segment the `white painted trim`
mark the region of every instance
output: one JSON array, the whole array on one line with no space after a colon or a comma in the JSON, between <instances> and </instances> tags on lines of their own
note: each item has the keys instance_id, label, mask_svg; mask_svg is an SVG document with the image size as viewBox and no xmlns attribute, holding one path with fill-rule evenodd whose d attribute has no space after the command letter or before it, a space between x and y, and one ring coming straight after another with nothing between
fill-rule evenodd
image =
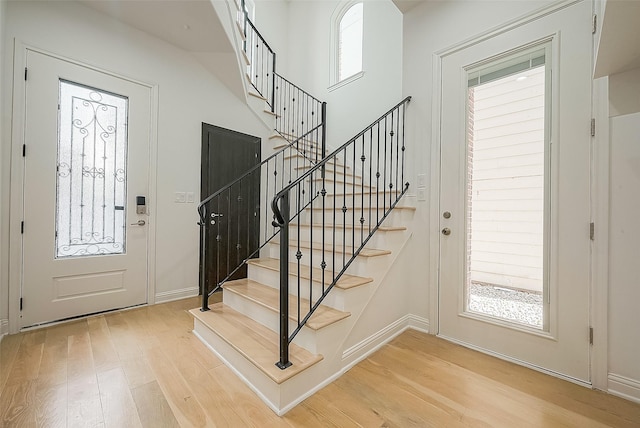
<instances>
[{"instance_id":1,"label":"white painted trim","mask_svg":"<svg viewBox=\"0 0 640 428\"><path fill-rule=\"evenodd\" d=\"M441 171L441 124L442 102L442 56L433 53L432 58L432 79L432 116L431 161L430 209L430 234L433 234L430 240L429 253L430 272L429 297L429 318L431 322L431 328L434 334L439 334L439 307L440 259L440 217Z\"/></svg>"},{"instance_id":2,"label":"white painted trim","mask_svg":"<svg viewBox=\"0 0 640 428\"><path fill-rule=\"evenodd\" d=\"M343 372L349 369L359 362L378 350L383 346L392 340L400 334L410 328L427 333L429 332L429 320L412 314L408 314L399 319L358 343L352 346L343 352L342 357L342 361L353 359L343 368Z\"/></svg>"},{"instance_id":3,"label":"white painted trim","mask_svg":"<svg viewBox=\"0 0 640 428\"><path fill-rule=\"evenodd\" d=\"M5 335L7 335L9 331L9 323L8 319L4 319L0 320L0 344Z\"/></svg>"},{"instance_id":4,"label":"white painted trim","mask_svg":"<svg viewBox=\"0 0 640 428\"><path fill-rule=\"evenodd\" d=\"M359 79L364 76L365 72L361 71L357 73L338 82L333 84L332 85L328 87L328 91L331 92L335 90L353 82Z\"/></svg>"},{"instance_id":5,"label":"white painted trim","mask_svg":"<svg viewBox=\"0 0 640 428\"><path fill-rule=\"evenodd\" d=\"M155 294L155 304L163 303L186 298L197 296L199 293L199 287L190 287L181 289L162 292Z\"/></svg>"},{"instance_id":6,"label":"white painted trim","mask_svg":"<svg viewBox=\"0 0 640 428\"><path fill-rule=\"evenodd\" d=\"M609 373L608 378L608 387L607 389L609 393L636 403L640 403L640 381L612 373Z\"/></svg>"},{"instance_id":7,"label":"white painted trim","mask_svg":"<svg viewBox=\"0 0 640 428\"><path fill-rule=\"evenodd\" d=\"M437 337L467 348L478 351L487 355L522 366L563 380L585 387L589 388L593 387L590 383L564 375L524 361L480 347L443 335L437 335Z\"/></svg>"},{"instance_id":8,"label":"white painted trim","mask_svg":"<svg viewBox=\"0 0 640 428\"><path fill-rule=\"evenodd\" d=\"M26 64L27 51L31 51L140 85L150 89L150 95L149 176L149 194L150 206L149 214L150 223L154 224L157 201L157 170L158 100L159 85L145 82L86 63L45 50L14 39L13 72L13 95L11 129L11 172L9 230L9 333L16 333L20 330L19 321L20 316L19 301L22 294L22 236L19 230L24 206L23 193L24 185L24 162L21 154L24 137L26 85L23 77ZM147 303L154 303L155 294L156 230L155 225L148 228L147 247Z\"/></svg>"},{"instance_id":9,"label":"white painted trim","mask_svg":"<svg viewBox=\"0 0 640 428\"><path fill-rule=\"evenodd\" d=\"M596 120L596 134L592 141L592 185L591 218L595 225L594 240L591 245L591 282L590 323L594 330L594 339L591 351L591 381L595 388L607 391L608 379L608 317L609 305L608 301L609 281L609 239L610 179L610 143L608 77L593 81L593 116Z\"/></svg>"}]
</instances>

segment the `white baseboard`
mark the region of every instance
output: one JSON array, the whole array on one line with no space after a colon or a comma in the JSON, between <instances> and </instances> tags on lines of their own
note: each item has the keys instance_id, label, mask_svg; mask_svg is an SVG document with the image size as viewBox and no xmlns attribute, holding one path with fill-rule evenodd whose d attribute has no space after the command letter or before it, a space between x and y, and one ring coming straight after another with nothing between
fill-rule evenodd
<instances>
[{"instance_id":1,"label":"white baseboard","mask_svg":"<svg viewBox=\"0 0 640 428\"><path fill-rule=\"evenodd\" d=\"M1 320L0 321L0 342L1 342L4 336L8 334L9 330L9 322L7 319L3 319Z\"/></svg>"},{"instance_id":2,"label":"white baseboard","mask_svg":"<svg viewBox=\"0 0 640 428\"><path fill-rule=\"evenodd\" d=\"M342 359L346 365L343 371L347 371L356 364L375 352L403 332L409 328L428 333L429 329L429 320L412 314L408 314L394 322L360 342L352 346L343 352Z\"/></svg>"},{"instance_id":3,"label":"white baseboard","mask_svg":"<svg viewBox=\"0 0 640 428\"><path fill-rule=\"evenodd\" d=\"M618 396L637 403L640 403L640 381L612 373L608 373L608 391L610 394Z\"/></svg>"},{"instance_id":4,"label":"white baseboard","mask_svg":"<svg viewBox=\"0 0 640 428\"><path fill-rule=\"evenodd\" d=\"M189 287L191 288L186 288L157 293L156 292L155 299L155 303L158 304L190 297L198 296L199 292L199 287Z\"/></svg>"}]
</instances>

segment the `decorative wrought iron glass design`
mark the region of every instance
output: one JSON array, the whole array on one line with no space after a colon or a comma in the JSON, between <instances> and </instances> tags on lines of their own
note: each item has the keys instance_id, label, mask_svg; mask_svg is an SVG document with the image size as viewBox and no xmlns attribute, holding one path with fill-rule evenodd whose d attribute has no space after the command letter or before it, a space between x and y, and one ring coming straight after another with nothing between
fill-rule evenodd
<instances>
[{"instance_id":1,"label":"decorative wrought iron glass design","mask_svg":"<svg viewBox=\"0 0 640 428\"><path fill-rule=\"evenodd\" d=\"M123 96L64 80L59 81L59 104L56 197L56 243L55 258L116 254L125 254L126 185L128 98Z\"/></svg>"}]
</instances>

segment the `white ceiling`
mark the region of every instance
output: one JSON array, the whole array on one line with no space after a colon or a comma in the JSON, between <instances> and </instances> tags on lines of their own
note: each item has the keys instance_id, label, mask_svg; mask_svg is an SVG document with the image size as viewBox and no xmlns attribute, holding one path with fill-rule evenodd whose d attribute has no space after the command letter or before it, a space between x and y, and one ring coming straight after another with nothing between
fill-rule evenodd
<instances>
[{"instance_id":1,"label":"white ceiling","mask_svg":"<svg viewBox=\"0 0 640 428\"><path fill-rule=\"evenodd\" d=\"M222 53L233 52L232 47L213 7L210 0L78 0L79 2L129 25L161 39L189 52L209 52Z\"/></svg>"}]
</instances>

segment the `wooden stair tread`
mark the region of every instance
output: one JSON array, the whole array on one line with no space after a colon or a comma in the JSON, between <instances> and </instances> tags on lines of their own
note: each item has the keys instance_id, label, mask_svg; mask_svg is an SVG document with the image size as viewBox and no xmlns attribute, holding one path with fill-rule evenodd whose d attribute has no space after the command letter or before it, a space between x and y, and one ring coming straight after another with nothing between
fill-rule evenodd
<instances>
[{"instance_id":1,"label":"wooden stair tread","mask_svg":"<svg viewBox=\"0 0 640 428\"><path fill-rule=\"evenodd\" d=\"M347 274L343 274L341 278L336 283L335 287L344 290L349 289L369 283L374 280L371 278L358 276ZM255 259L250 259L247 263L263 267L275 271L279 272L280 264L279 259L269 258L257 258ZM300 265L300 274L299 276L305 279L310 279L312 275L315 282L321 282L322 278L322 269L318 268L310 268L305 265ZM330 285L332 281L333 272L325 269L325 284ZM289 264L289 274L297 275L298 264L293 262Z\"/></svg>"},{"instance_id":2,"label":"wooden stair tread","mask_svg":"<svg viewBox=\"0 0 640 428\"><path fill-rule=\"evenodd\" d=\"M307 241L302 241L290 240L290 247L297 247L298 245L302 248L317 250L322 250L322 242L315 242L311 243ZM391 250L385 250L369 248L364 248L360 251L359 256L366 257L376 257L391 254ZM337 244L336 253L345 253L352 254L354 250L352 246ZM274 239L270 242L275 245L279 245L279 241ZM325 251L331 251L331 248L325 247Z\"/></svg>"},{"instance_id":3,"label":"wooden stair tread","mask_svg":"<svg viewBox=\"0 0 640 428\"><path fill-rule=\"evenodd\" d=\"M246 278L237 280L229 281L224 284L225 290L241 295L250 300L276 313L279 313L279 293L276 289ZM318 330L350 316L350 313L341 311L322 305L320 305L309 319L305 325L313 330ZM289 318L296 323L298 322L298 300L297 296L289 295ZM304 317L309 308L309 299L300 298L302 312L300 317Z\"/></svg>"},{"instance_id":4,"label":"wooden stair tread","mask_svg":"<svg viewBox=\"0 0 640 428\"><path fill-rule=\"evenodd\" d=\"M261 95L250 90L249 92L248 90L248 95L253 97L257 98L266 102L267 101L266 98Z\"/></svg>"},{"instance_id":5,"label":"wooden stair tread","mask_svg":"<svg viewBox=\"0 0 640 428\"><path fill-rule=\"evenodd\" d=\"M323 355L315 355L292 343L289 347L289 359L293 365L283 371L275 365L279 358L279 335L265 326L245 316L222 303L210 304L210 310L205 312L195 309L188 311L214 332L276 383L280 384L323 359Z\"/></svg>"}]
</instances>

